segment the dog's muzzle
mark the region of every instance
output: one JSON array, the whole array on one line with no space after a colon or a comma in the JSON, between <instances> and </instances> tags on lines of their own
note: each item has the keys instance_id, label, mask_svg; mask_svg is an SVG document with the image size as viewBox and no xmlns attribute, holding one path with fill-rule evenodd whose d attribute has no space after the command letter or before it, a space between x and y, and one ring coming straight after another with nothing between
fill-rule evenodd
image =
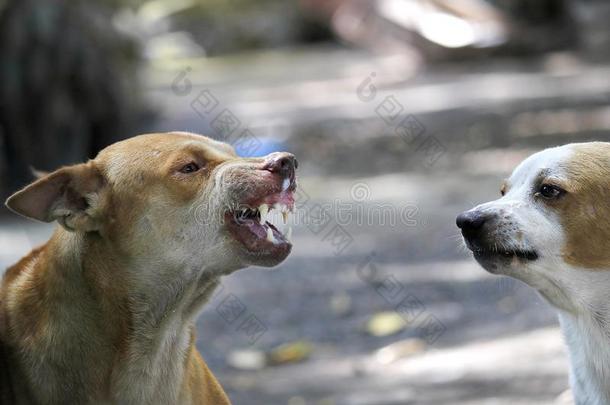
<instances>
[{"instance_id":1,"label":"dog's muzzle","mask_svg":"<svg viewBox=\"0 0 610 405\"><path fill-rule=\"evenodd\" d=\"M474 209L460 214L456 219L456 225L461 231L467 246L473 253L475 258L482 264L495 260L511 260L515 257L525 260L536 260L539 256L534 250L517 247L509 241L503 240L497 236L502 225L498 219L498 215L492 212Z\"/></svg>"}]
</instances>

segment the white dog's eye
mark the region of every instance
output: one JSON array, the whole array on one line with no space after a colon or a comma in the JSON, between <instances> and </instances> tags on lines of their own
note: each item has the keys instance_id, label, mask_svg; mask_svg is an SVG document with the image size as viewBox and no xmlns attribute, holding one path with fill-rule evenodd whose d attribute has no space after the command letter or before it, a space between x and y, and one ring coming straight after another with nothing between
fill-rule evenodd
<instances>
[{"instance_id":1,"label":"white dog's eye","mask_svg":"<svg viewBox=\"0 0 610 405\"><path fill-rule=\"evenodd\" d=\"M541 186L539 190L536 194L546 199L555 199L561 196L566 191L554 185L552 185L545 184Z\"/></svg>"},{"instance_id":2,"label":"white dog's eye","mask_svg":"<svg viewBox=\"0 0 610 405\"><path fill-rule=\"evenodd\" d=\"M200 168L197 164L192 162L186 165L180 169L180 172L186 174L195 172L199 170Z\"/></svg>"}]
</instances>

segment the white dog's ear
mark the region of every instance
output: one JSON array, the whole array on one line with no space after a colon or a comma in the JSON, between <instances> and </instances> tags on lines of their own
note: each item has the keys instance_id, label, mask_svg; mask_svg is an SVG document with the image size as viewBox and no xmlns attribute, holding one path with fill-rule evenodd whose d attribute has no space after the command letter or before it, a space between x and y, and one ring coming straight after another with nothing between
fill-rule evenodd
<instances>
[{"instance_id":1,"label":"white dog's ear","mask_svg":"<svg viewBox=\"0 0 610 405\"><path fill-rule=\"evenodd\" d=\"M101 213L101 202L100 193L105 183L104 179L92 161L88 163L65 167L42 177L10 197L6 202L6 206L13 211L23 216L45 222L50 222L57 220L66 230L87 232L98 230Z\"/></svg>"}]
</instances>

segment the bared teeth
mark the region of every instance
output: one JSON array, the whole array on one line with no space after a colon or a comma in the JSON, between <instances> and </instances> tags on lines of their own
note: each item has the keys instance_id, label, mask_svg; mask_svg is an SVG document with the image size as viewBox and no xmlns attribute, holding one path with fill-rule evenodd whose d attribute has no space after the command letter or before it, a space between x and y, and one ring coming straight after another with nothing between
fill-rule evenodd
<instances>
[{"instance_id":1,"label":"bared teeth","mask_svg":"<svg viewBox=\"0 0 610 405\"><path fill-rule=\"evenodd\" d=\"M269 211L269 206L266 204L261 204L258 209L260 213L260 224L264 224L268 213Z\"/></svg>"},{"instance_id":2,"label":"bared teeth","mask_svg":"<svg viewBox=\"0 0 610 405\"><path fill-rule=\"evenodd\" d=\"M284 223L285 224L287 223L288 215L288 214L292 212L292 209L286 205L284 205L286 204L282 205L282 212Z\"/></svg>"},{"instance_id":3,"label":"bared teeth","mask_svg":"<svg viewBox=\"0 0 610 405\"><path fill-rule=\"evenodd\" d=\"M267 232L266 240L272 243L275 243L275 240L272 229L268 227L267 228L266 230Z\"/></svg>"},{"instance_id":4,"label":"bared teeth","mask_svg":"<svg viewBox=\"0 0 610 405\"><path fill-rule=\"evenodd\" d=\"M267 218L271 211L271 210L276 209L281 213L284 225L288 224L288 214L293 211L288 206L288 205L281 202L277 202L272 205L265 203L262 204L256 208L248 209L239 212L245 216L249 216L251 212L260 215L259 220L260 224L264 227L266 233L265 238L268 242L275 244L279 243L276 237L275 237L273 229L267 224L272 220ZM288 225L282 232L282 240L286 240L292 244L292 228Z\"/></svg>"}]
</instances>

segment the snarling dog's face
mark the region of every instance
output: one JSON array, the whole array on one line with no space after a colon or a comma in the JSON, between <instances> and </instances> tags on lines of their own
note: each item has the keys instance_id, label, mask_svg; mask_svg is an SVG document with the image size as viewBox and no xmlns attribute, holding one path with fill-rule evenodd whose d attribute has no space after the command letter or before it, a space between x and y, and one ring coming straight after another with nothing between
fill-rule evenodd
<instances>
[{"instance_id":1,"label":"snarling dog's face","mask_svg":"<svg viewBox=\"0 0 610 405\"><path fill-rule=\"evenodd\" d=\"M476 260L489 272L503 274L518 278L536 288L555 305L567 309L573 309L596 295L601 280L607 276L610 269L610 143L592 143L572 144L545 150L530 157L520 164L501 186L499 199L478 206L458 216L457 225L461 230L467 246L473 253Z\"/></svg>"},{"instance_id":2,"label":"snarling dog's face","mask_svg":"<svg viewBox=\"0 0 610 405\"><path fill-rule=\"evenodd\" d=\"M229 145L198 135L183 133L165 133L139 136L111 145L90 162L61 169L37 181L9 199L7 205L20 214L48 222L57 220L68 230L100 235L126 258L157 263L161 260L171 268L183 267L220 269L225 273L250 265L273 266L283 261L291 251L290 232L283 233L266 219L267 213L274 208L286 214L293 209L297 162L293 155L286 153L274 153L262 158L239 158Z\"/></svg>"}]
</instances>

